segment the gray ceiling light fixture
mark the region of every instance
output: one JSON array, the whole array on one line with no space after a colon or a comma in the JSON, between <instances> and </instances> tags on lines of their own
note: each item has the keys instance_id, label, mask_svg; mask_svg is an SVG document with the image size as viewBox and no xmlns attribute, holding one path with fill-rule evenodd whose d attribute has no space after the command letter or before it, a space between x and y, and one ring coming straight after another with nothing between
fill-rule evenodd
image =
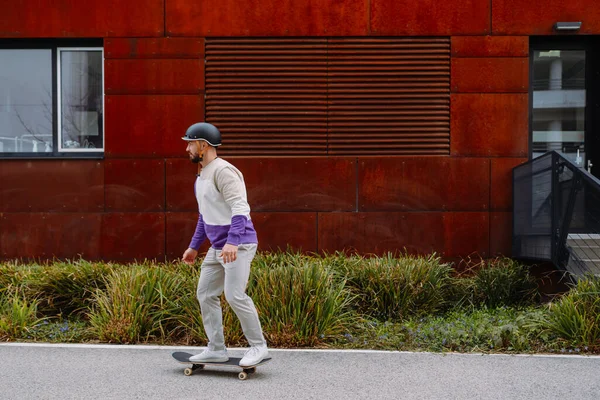
<instances>
[{"instance_id":1,"label":"gray ceiling light fixture","mask_svg":"<svg viewBox=\"0 0 600 400\"><path fill-rule=\"evenodd\" d=\"M556 22L554 26L554 30L559 31L577 31L581 28L582 22Z\"/></svg>"}]
</instances>

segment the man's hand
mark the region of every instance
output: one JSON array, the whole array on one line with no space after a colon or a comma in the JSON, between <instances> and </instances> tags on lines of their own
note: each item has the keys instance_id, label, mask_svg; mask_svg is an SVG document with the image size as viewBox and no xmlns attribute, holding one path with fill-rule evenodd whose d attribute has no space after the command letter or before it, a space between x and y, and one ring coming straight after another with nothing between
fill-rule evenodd
<instances>
[{"instance_id":1,"label":"man's hand","mask_svg":"<svg viewBox=\"0 0 600 400\"><path fill-rule=\"evenodd\" d=\"M190 248L188 248L184 253L182 259L183 262L189 265L193 265L194 262L198 254L198 251L194 249Z\"/></svg>"},{"instance_id":2,"label":"man's hand","mask_svg":"<svg viewBox=\"0 0 600 400\"><path fill-rule=\"evenodd\" d=\"M224 263L234 262L237 258L237 253L238 247L230 244L225 244L225 245L222 250L222 255Z\"/></svg>"}]
</instances>

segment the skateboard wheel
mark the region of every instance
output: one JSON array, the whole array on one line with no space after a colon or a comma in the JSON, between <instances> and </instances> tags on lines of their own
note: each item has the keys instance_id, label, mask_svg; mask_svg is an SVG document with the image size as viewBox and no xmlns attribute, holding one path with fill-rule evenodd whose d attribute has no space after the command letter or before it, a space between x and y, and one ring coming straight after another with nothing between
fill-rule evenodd
<instances>
[{"instance_id":1,"label":"skateboard wheel","mask_svg":"<svg viewBox=\"0 0 600 400\"><path fill-rule=\"evenodd\" d=\"M184 374L187 376L188 376L192 375L193 371L191 368L187 368L184 370Z\"/></svg>"},{"instance_id":2,"label":"skateboard wheel","mask_svg":"<svg viewBox=\"0 0 600 400\"><path fill-rule=\"evenodd\" d=\"M238 375L239 379L242 380L246 380L248 376L249 375L245 372L240 372Z\"/></svg>"}]
</instances>

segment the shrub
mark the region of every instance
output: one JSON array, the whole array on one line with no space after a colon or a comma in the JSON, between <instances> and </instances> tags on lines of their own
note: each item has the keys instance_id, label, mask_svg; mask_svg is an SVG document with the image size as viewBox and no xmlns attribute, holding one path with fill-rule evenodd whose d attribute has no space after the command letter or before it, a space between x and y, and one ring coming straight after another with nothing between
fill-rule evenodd
<instances>
[{"instance_id":1,"label":"shrub","mask_svg":"<svg viewBox=\"0 0 600 400\"><path fill-rule=\"evenodd\" d=\"M540 349L548 350L545 345L555 339L548 336L543 337L543 328L540 323L546 310L532 307L523 309L506 308L486 309L459 309L437 316L414 317L397 323L369 321L359 326L343 339L340 337L338 342L345 347L364 348L367 344L371 348L406 350L449 351L494 351L532 351Z\"/></svg>"},{"instance_id":2,"label":"shrub","mask_svg":"<svg viewBox=\"0 0 600 400\"><path fill-rule=\"evenodd\" d=\"M546 327L564 340L568 341L572 346L583 346L600 347L600 277L588 276L584 279L580 280L570 292L557 301L549 305L549 315L546 321Z\"/></svg>"},{"instance_id":3,"label":"shrub","mask_svg":"<svg viewBox=\"0 0 600 400\"><path fill-rule=\"evenodd\" d=\"M96 291L105 289L105 278L115 267L111 264L90 262L83 260L49 263L38 268L36 273L30 275L27 281L27 291L30 296L34 296L39 299L41 311L48 314L61 314L65 315L76 314L85 314L89 307Z\"/></svg>"},{"instance_id":4,"label":"shrub","mask_svg":"<svg viewBox=\"0 0 600 400\"><path fill-rule=\"evenodd\" d=\"M406 256L395 258L389 254L383 257L360 258L356 256L347 264L340 269L339 264L337 268L346 274L348 284L358 296L359 301L354 304L360 313L383 320L399 320L412 316L438 312L446 306L448 293L451 282L450 274L451 270L449 265L441 262L440 258L434 254L429 256Z\"/></svg>"},{"instance_id":5,"label":"shrub","mask_svg":"<svg viewBox=\"0 0 600 400\"><path fill-rule=\"evenodd\" d=\"M3 263L0 263L0 296L4 292L16 289L22 290L26 288L27 284L37 272L39 270L39 266L35 265L26 265L15 262L7 262Z\"/></svg>"},{"instance_id":6,"label":"shrub","mask_svg":"<svg viewBox=\"0 0 600 400\"><path fill-rule=\"evenodd\" d=\"M153 339L163 339L170 336L177 327L173 322L178 319L172 317L178 313L178 302L181 298L180 288L184 285L182 277L168 270L137 265L124 269L114 271L106 277L106 290L97 290L93 297L95 305L89 316L92 329L102 341L122 343L131 343Z\"/></svg>"},{"instance_id":7,"label":"shrub","mask_svg":"<svg viewBox=\"0 0 600 400\"><path fill-rule=\"evenodd\" d=\"M455 288L462 292L462 299L458 299L457 304L469 303L474 306L480 307L521 306L530 304L538 298L539 294L535 280L529 273L529 267L509 258L498 258L490 260L483 261L472 277L468 278L460 278Z\"/></svg>"},{"instance_id":8,"label":"shrub","mask_svg":"<svg viewBox=\"0 0 600 400\"><path fill-rule=\"evenodd\" d=\"M355 316L348 310L353 297L345 287L345 282L336 279L332 272L322 267L318 258L305 256L298 254L265 254L255 258L248 290L250 296L255 300L265 335L269 343L276 346L314 346L326 337L343 332L349 324L353 323Z\"/></svg>"},{"instance_id":9,"label":"shrub","mask_svg":"<svg viewBox=\"0 0 600 400\"><path fill-rule=\"evenodd\" d=\"M343 331L352 318L348 306L352 298L343 281L336 280L333 273L321 265L318 258L296 253L258 253L253 262L248 284L248 293L255 302L264 333L270 345L285 347L290 346L312 346L322 341L327 337ZM172 264L182 280L177 296L173 300L177 305L178 314L172 318L179 326L179 333L176 337L190 343L205 343L206 339L199 306L196 296L196 287L199 276L198 269L182 264ZM221 299L224 331L226 343L230 346L247 344L239 320L222 295Z\"/></svg>"},{"instance_id":10,"label":"shrub","mask_svg":"<svg viewBox=\"0 0 600 400\"><path fill-rule=\"evenodd\" d=\"M10 339L12 340L22 338L36 325L44 319L37 318L37 301L34 300L30 301L23 297L21 293L16 291L12 293L6 292L0 296L0 339Z\"/></svg>"}]
</instances>

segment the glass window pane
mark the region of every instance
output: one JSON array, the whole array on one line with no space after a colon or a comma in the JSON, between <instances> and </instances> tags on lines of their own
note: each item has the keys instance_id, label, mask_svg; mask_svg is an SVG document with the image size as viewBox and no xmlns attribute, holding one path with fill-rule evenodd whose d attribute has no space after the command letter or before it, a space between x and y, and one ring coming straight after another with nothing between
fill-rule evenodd
<instances>
[{"instance_id":1,"label":"glass window pane","mask_svg":"<svg viewBox=\"0 0 600 400\"><path fill-rule=\"evenodd\" d=\"M544 50L534 52L533 69L533 117L532 121L533 141L533 158L539 156L547 151L555 150L561 153L583 168L585 164L585 117L586 97L585 74L586 55L584 50Z\"/></svg>"},{"instance_id":2,"label":"glass window pane","mask_svg":"<svg viewBox=\"0 0 600 400\"><path fill-rule=\"evenodd\" d=\"M103 149L103 133L102 118L103 112L102 61L102 52L98 50L60 50L60 56L60 137L62 150L92 149L99 150Z\"/></svg>"},{"instance_id":3,"label":"glass window pane","mask_svg":"<svg viewBox=\"0 0 600 400\"><path fill-rule=\"evenodd\" d=\"M52 111L53 107L52 84L52 57L51 50L40 49L30 50L12 50L2 49L0 53L0 153L31 152L52 152Z\"/></svg>"}]
</instances>

